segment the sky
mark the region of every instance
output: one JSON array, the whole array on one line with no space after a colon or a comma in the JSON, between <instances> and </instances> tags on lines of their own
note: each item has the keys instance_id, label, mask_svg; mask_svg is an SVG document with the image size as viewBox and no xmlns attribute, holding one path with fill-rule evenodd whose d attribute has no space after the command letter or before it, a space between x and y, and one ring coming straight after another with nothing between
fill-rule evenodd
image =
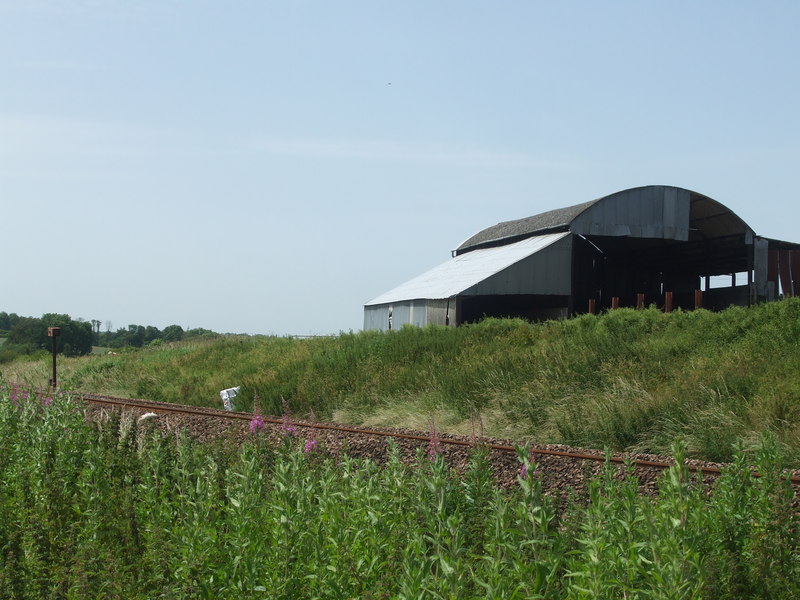
<instances>
[{"instance_id":1,"label":"sky","mask_svg":"<svg viewBox=\"0 0 800 600\"><path fill-rule=\"evenodd\" d=\"M360 330L365 302L446 260L463 240L493 224L583 202L639 185L676 185L710 196L735 212L760 235L800 242L795 179L800 161L800 2L681 1L661 2L338 0L0 0L0 311L33 317L52 312L100 322L114 330L133 324L209 329L223 333L318 335Z\"/></svg>"}]
</instances>

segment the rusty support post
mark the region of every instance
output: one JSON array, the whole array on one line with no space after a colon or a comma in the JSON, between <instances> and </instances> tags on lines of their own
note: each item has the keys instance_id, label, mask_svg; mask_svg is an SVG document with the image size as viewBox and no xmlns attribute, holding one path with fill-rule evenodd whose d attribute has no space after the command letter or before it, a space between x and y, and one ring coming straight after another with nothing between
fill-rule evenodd
<instances>
[{"instance_id":1,"label":"rusty support post","mask_svg":"<svg viewBox=\"0 0 800 600\"><path fill-rule=\"evenodd\" d=\"M702 308L702 300L703 294L702 290L695 290L694 295L694 303L695 309L699 309Z\"/></svg>"},{"instance_id":2,"label":"rusty support post","mask_svg":"<svg viewBox=\"0 0 800 600\"><path fill-rule=\"evenodd\" d=\"M618 309L619 307L619 297L615 296L613 298L612 296L611 308L614 309Z\"/></svg>"},{"instance_id":3,"label":"rusty support post","mask_svg":"<svg viewBox=\"0 0 800 600\"><path fill-rule=\"evenodd\" d=\"M596 301L593 297L588 300L588 313L591 314L595 314L596 312Z\"/></svg>"},{"instance_id":4,"label":"rusty support post","mask_svg":"<svg viewBox=\"0 0 800 600\"><path fill-rule=\"evenodd\" d=\"M643 309L645 304L645 294L643 293L637 293L637 309Z\"/></svg>"},{"instance_id":5,"label":"rusty support post","mask_svg":"<svg viewBox=\"0 0 800 600\"><path fill-rule=\"evenodd\" d=\"M671 313L673 309L673 291L666 291L664 295L665 295L665 304L664 309L665 313Z\"/></svg>"}]
</instances>

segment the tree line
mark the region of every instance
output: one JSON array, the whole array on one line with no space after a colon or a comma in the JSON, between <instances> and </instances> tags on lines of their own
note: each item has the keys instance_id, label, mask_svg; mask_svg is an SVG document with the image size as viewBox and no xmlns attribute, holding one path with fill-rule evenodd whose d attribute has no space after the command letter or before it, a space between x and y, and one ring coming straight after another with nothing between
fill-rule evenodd
<instances>
[{"instance_id":1,"label":"tree line","mask_svg":"<svg viewBox=\"0 0 800 600\"><path fill-rule=\"evenodd\" d=\"M217 335L212 331L201 328L185 330L179 325L170 325L161 330L156 327L132 324L113 332L110 322L106 322L106 331L100 331L101 322L97 320L86 321L82 319L73 319L67 314L48 313L39 318L22 316L2 311L0 315L0 337L5 339L0 348L0 362L8 362L19 356L32 354L44 350L49 351L52 347L52 340L48 335L48 328L57 326L62 330L56 340L56 352L68 356L83 356L91 353L94 346L114 348L137 347Z\"/></svg>"}]
</instances>

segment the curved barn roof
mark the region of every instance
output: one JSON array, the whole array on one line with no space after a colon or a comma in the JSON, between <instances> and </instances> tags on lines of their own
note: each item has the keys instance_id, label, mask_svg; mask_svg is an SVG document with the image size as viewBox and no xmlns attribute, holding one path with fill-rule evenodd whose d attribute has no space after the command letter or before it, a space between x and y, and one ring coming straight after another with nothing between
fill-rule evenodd
<instances>
[{"instance_id":1,"label":"curved barn roof","mask_svg":"<svg viewBox=\"0 0 800 600\"><path fill-rule=\"evenodd\" d=\"M632 188L579 204L538 214L530 217L498 223L481 231L464 241L455 251L456 255L478 249L508 244L533 236L562 231L591 235L600 235L667 238L681 240L722 237L728 235L752 234L752 230L741 218L717 201L693 191L673 186L652 185Z\"/></svg>"}]
</instances>

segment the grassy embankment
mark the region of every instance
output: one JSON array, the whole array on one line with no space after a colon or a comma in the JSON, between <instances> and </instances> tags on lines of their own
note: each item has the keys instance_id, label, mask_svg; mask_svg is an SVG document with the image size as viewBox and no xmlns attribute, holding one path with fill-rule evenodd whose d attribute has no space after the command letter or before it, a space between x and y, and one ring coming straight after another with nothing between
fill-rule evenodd
<instances>
[{"instance_id":1,"label":"grassy embankment","mask_svg":"<svg viewBox=\"0 0 800 600\"><path fill-rule=\"evenodd\" d=\"M774 433L790 464L800 465L800 298L748 308L733 308L720 313L621 309L606 314L532 325L519 320L492 320L459 328L408 328L388 333L366 332L306 340L273 337L229 338L164 346L121 354L59 360L59 382L67 388L193 404L219 405L218 391L240 384L246 409L257 392L263 413L280 414L280 397L286 398L294 414L359 423L427 427L432 416L441 430L469 432L479 416L486 434L620 450L629 449L667 453L673 440L680 437L688 443L688 454L714 460L729 460L738 439L754 447L765 430ZM0 374L8 381L40 385L49 379L49 361L43 359L0 366Z\"/></svg>"},{"instance_id":2,"label":"grassy embankment","mask_svg":"<svg viewBox=\"0 0 800 600\"><path fill-rule=\"evenodd\" d=\"M516 488L505 493L491 485L489 470L478 449L463 480L452 475L440 458L420 456L414 469L401 463L395 452L383 469L368 461L326 458L299 439L286 437L281 448L265 443L257 430L242 446L202 445L173 436L162 437L139 430L134 419L87 423L68 398L38 396L0 387L0 598L25 600L103 598L409 598L529 598L583 600L602 598L679 599L797 598L800 593L800 542L797 515L790 510L791 484L780 478L778 452L767 436L755 461L762 477L750 477L743 454L725 472L710 499L689 478L676 446L678 465L665 473L656 499L638 496L636 479L617 481L609 472L590 485L591 502L558 515L538 483L533 465L528 462Z\"/></svg>"}]
</instances>

